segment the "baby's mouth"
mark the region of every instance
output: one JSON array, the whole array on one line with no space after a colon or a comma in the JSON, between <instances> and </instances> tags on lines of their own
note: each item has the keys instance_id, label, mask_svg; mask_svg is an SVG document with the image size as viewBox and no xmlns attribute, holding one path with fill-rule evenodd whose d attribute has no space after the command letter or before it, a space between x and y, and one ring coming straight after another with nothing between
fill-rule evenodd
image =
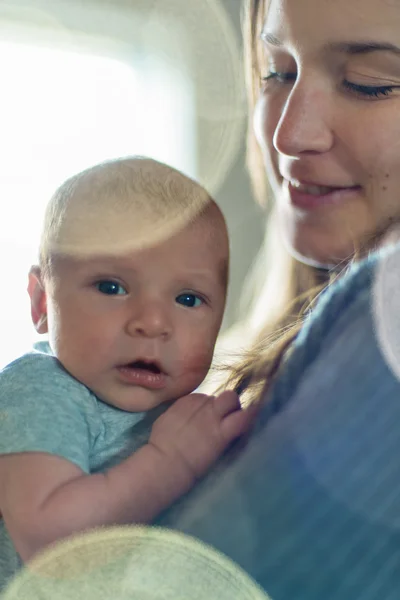
<instances>
[{"instance_id":1,"label":"baby's mouth","mask_svg":"<svg viewBox=\"0 0 400 600\"><path fill-rule=\"evenodd\" d=\"M123 365L123 367L132 369L136 369L146 371L157 375L163 373L158 363L151 361L138 360L130 363L126 365Z\"/></svg>"},{"instance_id":2,"label":"baby's mouth","mask_svg":"<svg viewBox=\"0 0 400 600\"><path fill-rule=\"evenodd\" d=\"M132 384L151 389L158 389L162 388L166 385L167 375L163 370L157 361L145 360L142 359L126 363L117 367L121 377L125 383Z\"/></svg>"}]
</instances>

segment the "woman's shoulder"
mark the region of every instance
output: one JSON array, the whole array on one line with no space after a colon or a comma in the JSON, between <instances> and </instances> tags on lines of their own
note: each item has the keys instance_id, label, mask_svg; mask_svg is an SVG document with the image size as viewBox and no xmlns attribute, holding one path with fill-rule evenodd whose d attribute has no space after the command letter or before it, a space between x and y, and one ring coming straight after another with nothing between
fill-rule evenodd
<instances>
[{"instance_id":1,"label":"woman's shoulder","mask_svg":"<svg viewBox=\"0 0 400 600\"><path fill-rule=\"evenodd\" d=\"M356 303L368 305L372 303L376 291L377 283L381 278L381 273L385 272L387 280L388 273L395 269L395 262L400 266L400 244L388 247L375 252L362 261L353 264L340 276L322 292L314 309L310 312L298 337L296 344L302 344L304 339L308 338L311 328L317 336L317 330L321 336L325 334L336 324L337 320L343 312L348 311ZM399 290L400 288L400 277L399 279Z\"/></svg>"},{"instance_id":2,"label":"woman's shoulder","mask_svg":"<svg viewBox=\"0 0 400 600\"><path fill-rule=\"evenodd\" d=\"M339 374L338 365L347 360L349 364L362 359L364 368L374 370L378 362L382 363L383 372L392 377L388 366L400 377L400 312L396 309L400 304L400 246L394 246L378 252L352 267L323 293L314 310L309 314L278 379L272 389L271 397L276 411L291 398L304 375L317 360L324 360L325 374L329 368ZM369 365L368 361L373 356L374 364ZM323 371L318 369L319 377Z\"/></svg>"}]
</instances>

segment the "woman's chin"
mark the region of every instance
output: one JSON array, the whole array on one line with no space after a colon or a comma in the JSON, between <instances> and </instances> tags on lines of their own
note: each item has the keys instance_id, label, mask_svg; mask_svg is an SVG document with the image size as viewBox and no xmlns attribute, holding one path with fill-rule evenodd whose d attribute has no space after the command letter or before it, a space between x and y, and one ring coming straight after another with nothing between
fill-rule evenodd
<instances>
[{"instance_id":1,"label":"woman's chin","mask_svg":"<svg viewBox=\"0 0 400 600\"><path fill-rule=\"evenodd\" d=\"M333 269L340 265L344 265L350 261L354 256L357 249L355 243L349 240L341 239L341 236L315 235L310 234L306 235L301 235L298 231L296 235L285 235L284 238L286 247L292 256L297 260L305 264L318 268Z\"/></svg>"},{"instance_id":2,"label":"woman's chin","mask_svg":"<svg viewBox=\"0 0 400 600\"><path fill-rule=\"evenodd\" d=\"M355 202L348 206L342 206L335 209L317 209L313 211L299 211L289 204L282 201L278 206L278 215L279 227L286 246L289 251L297 260L315 267L329 269L348 263L355 256L359 256L362 252L363 247L370 246L371 237L376 230L376 221L364 202Z\"/></svg>"}]
</instances>

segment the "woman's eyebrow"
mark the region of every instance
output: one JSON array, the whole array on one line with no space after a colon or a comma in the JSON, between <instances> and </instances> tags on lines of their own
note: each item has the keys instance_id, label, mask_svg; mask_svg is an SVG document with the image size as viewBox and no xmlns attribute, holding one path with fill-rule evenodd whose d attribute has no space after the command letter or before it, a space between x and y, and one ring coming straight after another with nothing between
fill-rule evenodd
<instances>
[{"instance_id":1,"label":"woman's eyebrow","mask_svg":"<svg viewBox=\"0 0 400 600\"><path fill-rule=\"evenodd\" d=\"M393 44L384 42L366 41L361 41L359 42L334 42L327 44L326 48L330 51L343 53L351 55L355 55L366 54L378 51L392 52L397 55L400 55L400 48Z\"/></svg>"},{"instance_id":2,"label":"woman's eyebrow","mask_svg":"<svg viewBox=\"0 0 400 600\"><path fill-rule=\"evenodd\" d=\"M392 43L371 41L361 41L357 42L332 42L327 44L326 47L327 51L338 52L353 55L366 54L378 51L382 51L391 52L397 55L400 55L400 48ZM263 30L260 35L260 39L264 42L275 47L280 47L284 44L279 39L270 32Z\"/></svg>"}]
</instances>

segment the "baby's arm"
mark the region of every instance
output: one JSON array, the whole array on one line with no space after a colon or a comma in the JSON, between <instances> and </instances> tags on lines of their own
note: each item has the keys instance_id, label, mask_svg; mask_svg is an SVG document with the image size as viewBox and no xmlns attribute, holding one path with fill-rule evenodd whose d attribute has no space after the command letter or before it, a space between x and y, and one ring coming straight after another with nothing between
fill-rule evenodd
<instances>
[{"instance_id":1,"label":"baby's arm","mask_svg":"<svg viewBox=\"0 0 400 600\"><path fill-rule=\"evenodd\" d=\"M194 394L180 399L165 412L154 424L149 442L123 462L104 473L88 475L72 463L62 458L44 453L24 453L0 456L0 507L7 529L20 556L26 561L42 548L73 533L100 526L149 522L165 508L192 487L197 478L201 477L232 441L249 429L252 419L252 412L241 410L237 395L232 392L225 392L217 397Z\"/></svg>"}]
</instances>

